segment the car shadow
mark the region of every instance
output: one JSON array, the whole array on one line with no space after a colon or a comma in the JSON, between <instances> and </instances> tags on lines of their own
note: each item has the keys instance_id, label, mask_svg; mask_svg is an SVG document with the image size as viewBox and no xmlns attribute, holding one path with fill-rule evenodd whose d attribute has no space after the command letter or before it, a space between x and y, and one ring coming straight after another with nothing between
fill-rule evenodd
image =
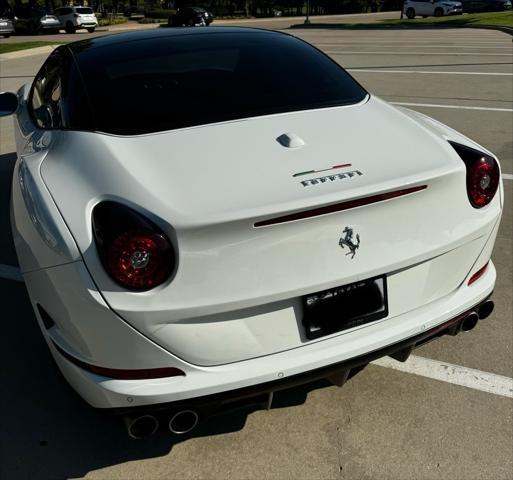
<instances>
[{"instance_id":1,"label":"car shadow","mask_svg":"<svg viewBox=\"0 0 513 480\"><path fill-rule=\"evenodd\" d=\"M16 153L0 154L0 264L11 265L16 265L17 263L10 226L9 212L11 185L12 173L16 159Z\"/></svg>"},{"instance_id":2,"label":"car shadow","mask_svg":"<svg viewBox=\"0 0 513 480\"><path fill-rule=\"evenodd\" d=\"M58 370L40 333L23 283L0 280L0 289L4 306L3 339L8 340L3 342L1 382L2 388L0 447L0 478L10 479L25 478L35 479L74 478L85 476L88 472L129 461L164 456L168 454L176 444L198 437L217 435L242 430L248 417L257 408L246 408L207 419L191 434L182 436L172 435L162 427L154 436L136 441L128 436L121 418L88 406L68 385ZM327 382L319 381L308 385L275 394L273 408L285 408L304 403L310 391L327 386Z\"/></svg>"},{"instance_id":3,"label":"car shadow","mask_svg":"<svg viewBox=\"0 0 513 480\"><path fill-rule=\"evenodd\" d=\"M195 437L218 435L242 430L248 417L257 408L248 408L206 419L193 433L186 436L174 436L163 428L152 437L140 441L128 437L122 419L89 406L71 389L58 370L40 332L23 283L0 278L0 299L2 303L2 338L0 379L2 390L0 409L0 478L10 479L25 478L35 479L84 477L88 472L129 461L164 456L177 444ZM10 182L15 159L14 154L0 155L0 220L2 248L15 250L10 236L9 205ZM281 392L275 395L273 408L284 408L304 403L310 391L330 385L322 380L305 386Z\"/></svg>"}]
</instances>

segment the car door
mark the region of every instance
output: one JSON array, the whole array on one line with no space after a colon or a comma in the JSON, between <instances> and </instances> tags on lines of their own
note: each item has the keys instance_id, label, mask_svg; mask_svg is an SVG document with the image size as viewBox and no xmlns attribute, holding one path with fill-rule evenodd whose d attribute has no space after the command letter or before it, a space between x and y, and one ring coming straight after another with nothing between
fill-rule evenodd
<instances>
[{"instance_id":1,"label":"car door","mask_svg":"<svg viewBox=\"0 0 513 480\"><path fill-rule=\"evenodd\" d=\"M425 16L429 16L433 15L433 10L434 12L433 5L431 1L432 0L417 0L418 9L417 7L416 10L416 14L419 15Z\"/></svg>"}]
</instances>

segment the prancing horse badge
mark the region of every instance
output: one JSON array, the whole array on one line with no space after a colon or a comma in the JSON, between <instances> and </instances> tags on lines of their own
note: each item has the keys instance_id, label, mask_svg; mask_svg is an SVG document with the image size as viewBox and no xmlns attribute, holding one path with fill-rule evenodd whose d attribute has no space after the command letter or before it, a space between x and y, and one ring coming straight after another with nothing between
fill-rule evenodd
<instances>
[{"instance_id":1,"label":"prancing horse badge","mask_svg":"<svg viewBox=\"0 0 513 480\"><path fill-rule=\"evenodd\" d=\"M344 245L348 247L350 251L345 255L351 255L351 259L353 259L360 244L360 237L358 233L356 235L356 244L353 240L353 228L346 226L342 232L343 236L339 240L339 246L344 249Z\"/></svg>"}]
</instances>

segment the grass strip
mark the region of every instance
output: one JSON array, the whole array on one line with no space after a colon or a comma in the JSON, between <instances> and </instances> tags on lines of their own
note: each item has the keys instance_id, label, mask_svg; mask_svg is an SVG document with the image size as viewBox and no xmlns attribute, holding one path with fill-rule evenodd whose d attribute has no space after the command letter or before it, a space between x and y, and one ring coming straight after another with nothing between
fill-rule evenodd
<instances>
[{"instance_id":1,"label":"grass strip","mask_svg":"<svg viewBox=\"0 0 513 480\"><path fill-rule=\"evenodd\" d=\"M51 45L58 45L66 42L37 41L31 41L29 42L5 43L0 43L0 54L13 52L16 51L34 48Z\"/></svg>"},{"instance_id":2,"label":"grass strip","mask_svg":"<svg viewBox=\"0 0 513 480\"><path fill-rule=\"evenodd\" d=\"M396 27L407 27L411 28L420 27L467 27L492 26L513 28L513 11L506 11L504 12L497 12L475 13L453 16L417 18L411 20L407 19L394 19L382 20L372 23L336 23L324 24L315 22L315 17L311 17L312 24L307 27L313 28L332 28L355 29L390 29ZM292 25L293 28L306 28L303 24Z\"/></svg>"},{"instance_id":3,"label":"grass strip","mask_svg":"<svg viewBox=\"0 0 513 480\"><path fill-rule=\"evenodd\" d=\"M381 20L378 25L402 25L413 26L417 25L426 26L463 26L486 25L495 25L500 26L513 27L513 11L508 11L504 12L496 12L482 13L466 14L455 16L417 18L410 20L406 19L388 20Z\"/></svg>"}]
</instances>

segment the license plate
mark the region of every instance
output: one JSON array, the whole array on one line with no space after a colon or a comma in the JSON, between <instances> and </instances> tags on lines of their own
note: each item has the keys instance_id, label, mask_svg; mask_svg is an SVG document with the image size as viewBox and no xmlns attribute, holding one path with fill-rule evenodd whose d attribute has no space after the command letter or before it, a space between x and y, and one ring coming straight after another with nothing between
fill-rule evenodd
<instances>
[{"instance_id":1,"label":"license plate","mask_svg":"<svg viewBox=\"0 0 513 480\"><path fill-rule=\"evenodd\" d=\"M9 24L6 22L0 22L0 26L3 26L1 27L6 26Z\"/></svg>"},{"instance_id":2,"label":"license plate","mask_svg":"<svg viewBox=\"0 0 513 480\"><path fill-rule=\"evenodd\" d=\"M388 316L387 287L386 276L380 276L311 294L303 297L303 324L305 328L307 338L311 339L320 337L366 324Z\"/></svg>"}]
</instances>

